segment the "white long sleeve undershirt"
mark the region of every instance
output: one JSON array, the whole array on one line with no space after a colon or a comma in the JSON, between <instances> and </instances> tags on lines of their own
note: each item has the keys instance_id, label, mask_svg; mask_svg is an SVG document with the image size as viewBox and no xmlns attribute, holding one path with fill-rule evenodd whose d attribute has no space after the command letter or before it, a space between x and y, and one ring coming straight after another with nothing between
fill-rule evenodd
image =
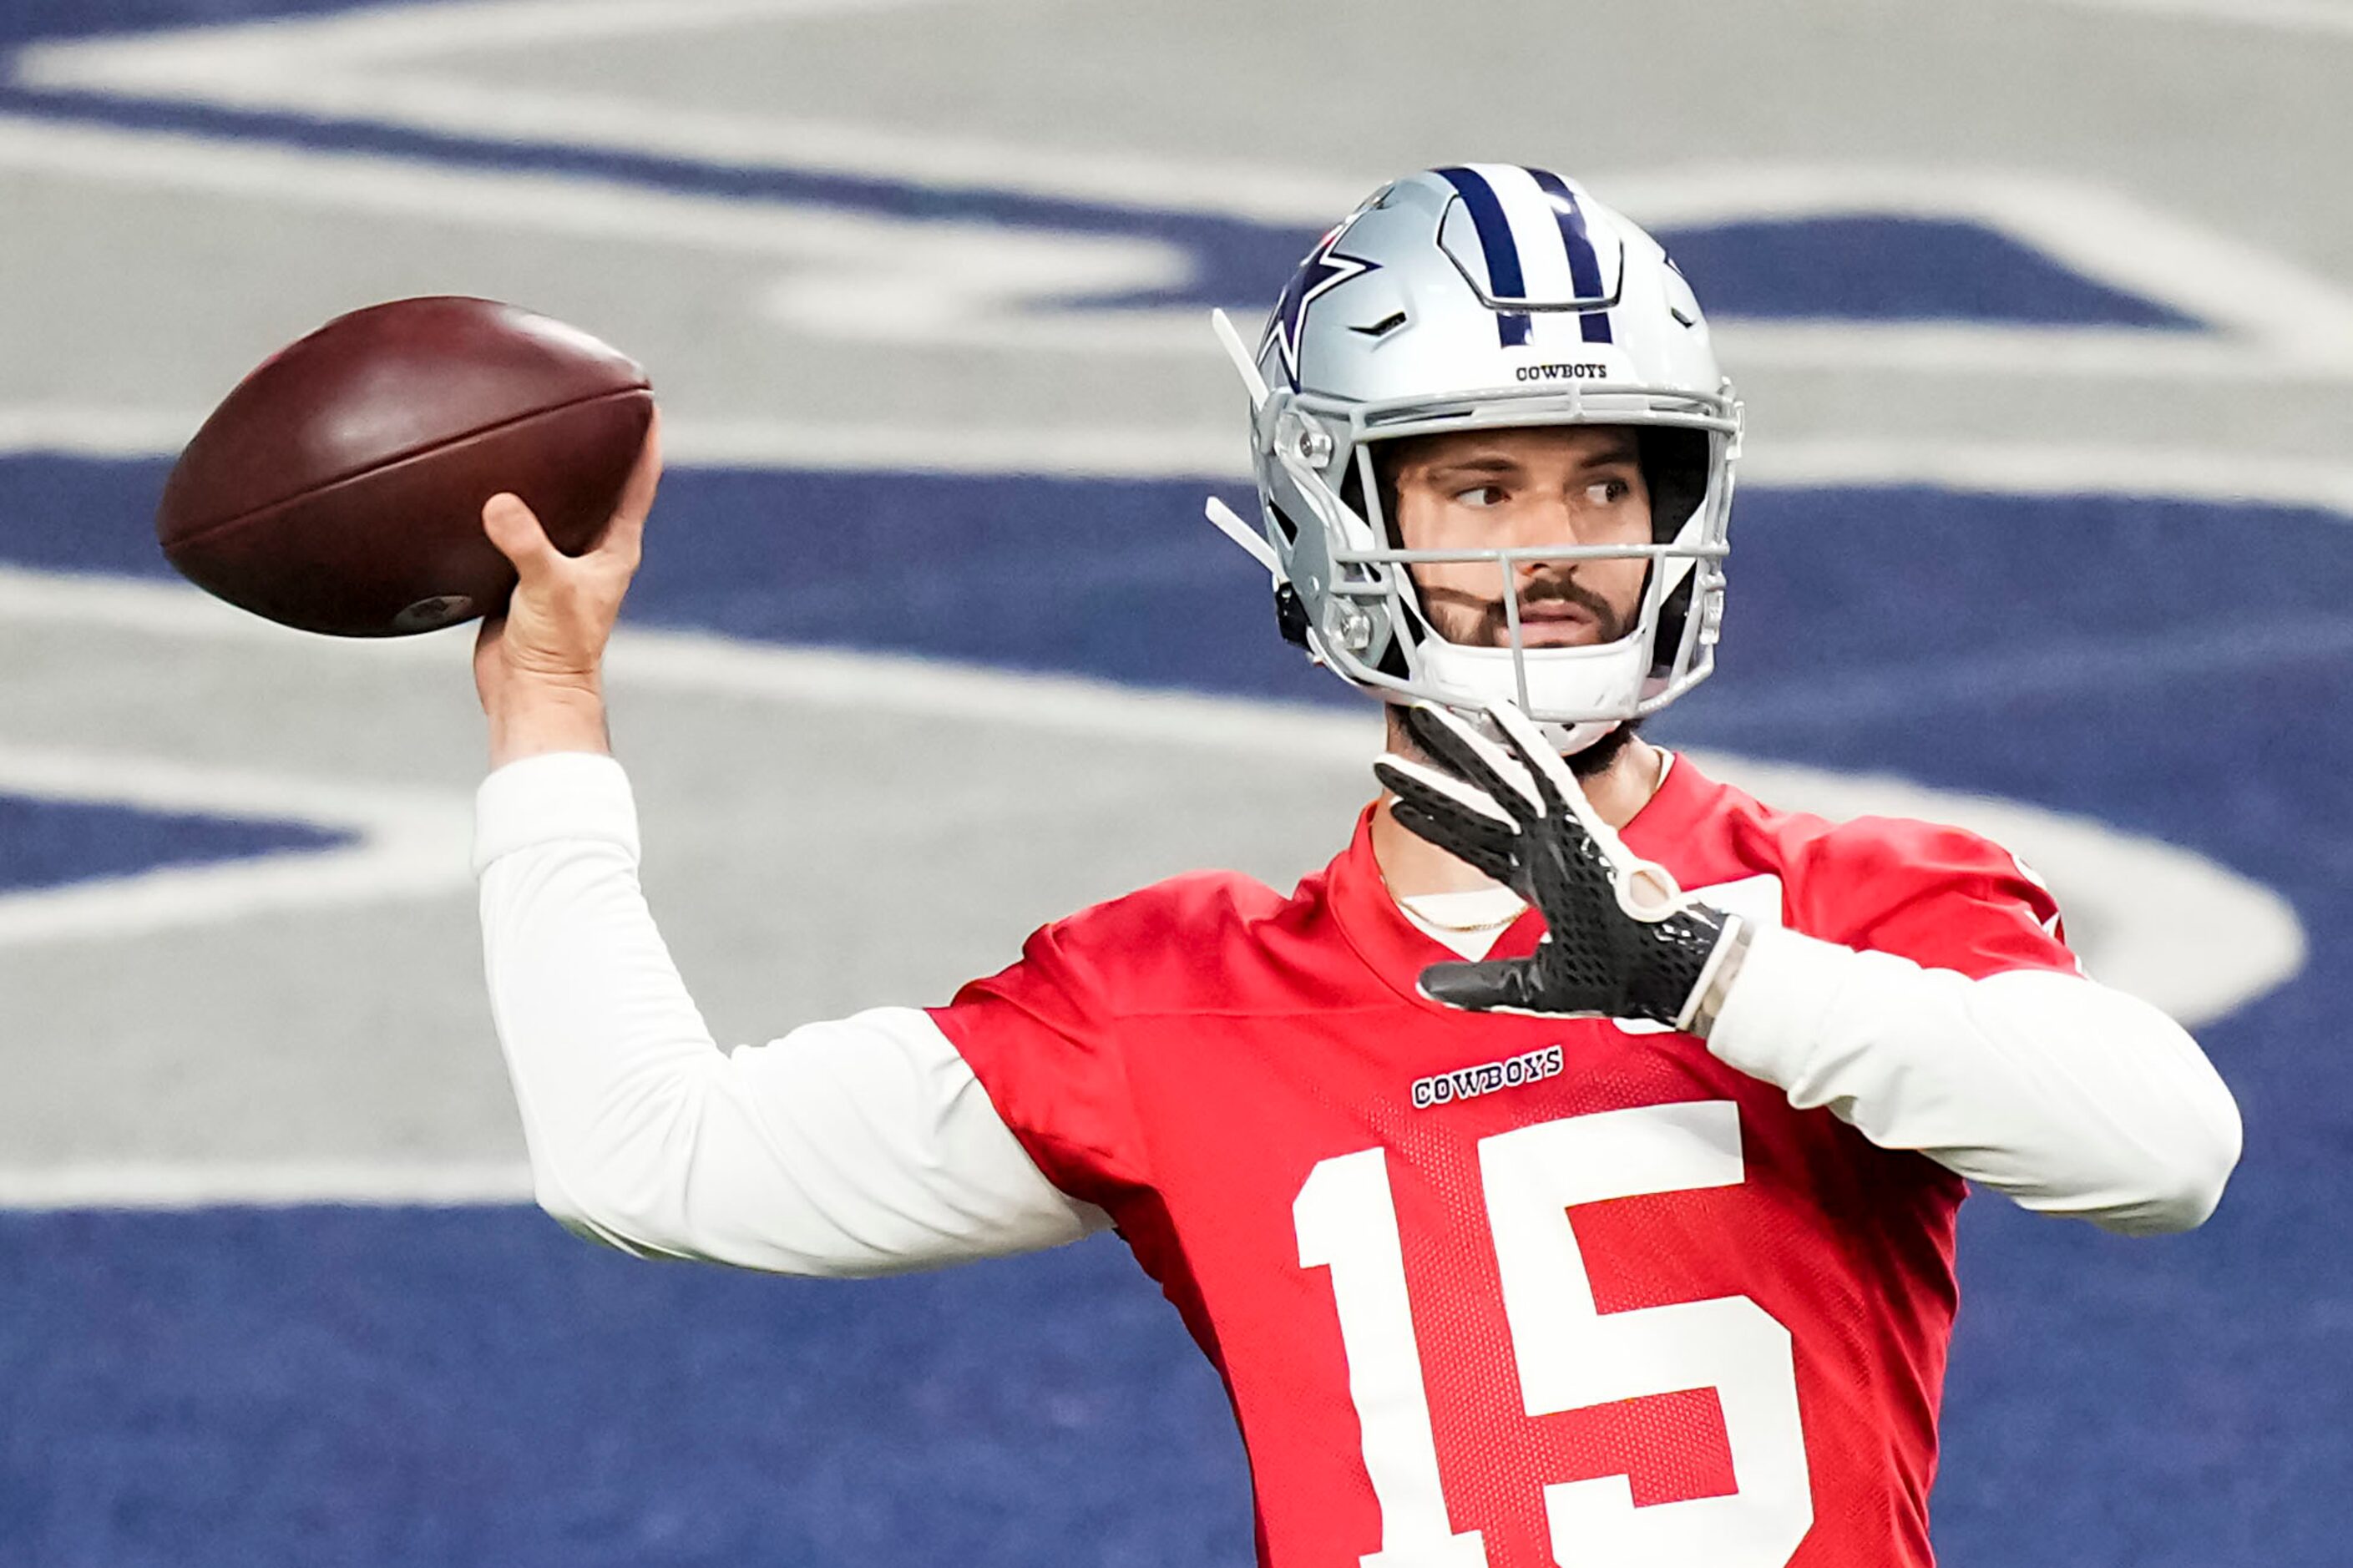
<instances>
[{"instance_id":1,"label":"white long sleeve undershirt","mask_svg":"<svg viewBox=\"0 0 2353 1568\"><path fill-rule=\"evenodd\" d=\"M626 1249L806 1275L867 1275L1050 1247L1107 1226L1106 1215L1053 1188L1028 1157L964 1061L927 1014L888 1007L800 1027L767 1045L720 1051L672 963L639 889L637 820L626 774L609 757L565 753L532 758L496 771L480 790L475 853L491 995L543 1206L575 1230ZM1826 1107L1882 1146L1915 1150L2029 1207L2134 1233L2189 1228L2211 1212L2240 1150L2236 1105L2191 1038L2155 1008L2076 976L2023 972L1979 981L1773 929L1760 931L1707 1044L1723 1061L1783 1089L1797 1108Z\"/></svg>"},{"instance_id":2,"label":"white long sleeve undershirt","mask_svg":"<svg viewBox=\"0 0 2353 1568\"><path fill-rule=\"evenodd\" d=\"M491 1007L516 1096L541 1205L574 1230L634 1252L707 1259L796 1275L872 1275L1057 1246L1109 1225L1108 1216L1053 1188L1022 1150L967 1066L925 1013L892 1006L805 1026L769 1044L721 1052L679 975L639 890L636 812L622 768L604 756L565 752L525 760L493 773L478 794L476 859Z\"/></svg>"},{"instance_id":3,"label":"white long sleeve undershirt","mask_svg":"<svg viewBox=\"0 0 2353 1568\"><path fill-rule=\"evenodd\" d=\"M2035 1212L2077 1216L2122 1234L2157 1234L2194 1228L2212 1212L2242 1149L2236 1101L2189 1033L2151 1005L2075 974L2023 969L1977 980L1886 953L1856 951L1774 926L1760 928L1706 1043L1719 1060L1781 1089L1799 1110L1826 1107L1881 1147L1915 1151Z\"/></svg>"}]
</instances>

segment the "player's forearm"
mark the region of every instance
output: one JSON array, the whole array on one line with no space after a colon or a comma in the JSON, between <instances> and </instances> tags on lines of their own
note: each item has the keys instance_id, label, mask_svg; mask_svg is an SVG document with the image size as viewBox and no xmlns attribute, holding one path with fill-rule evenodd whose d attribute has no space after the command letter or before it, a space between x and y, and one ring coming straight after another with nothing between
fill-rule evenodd
<instances>
[{"instance_id":1,"label":"player's forearm","mask_svg":"<svg viewBox=\"0 0 2353 1568\"><path fill-rule=\"evenodd\" d=\"M1073 1240L1100 1218L1052 1190L1022 1152L954 1049L923 1014L893 1008L807 1026L765 1047L720 1052L672 963L639 889L635 816L625 775L608 757L543 755L491 775L478 807L485 952L493 1010L521 1110L542 1205L575 1229L633 1251L699 1258L788 1273L831 1275L886 1272Z\"/></svg>"},{"instance_id":2,"label":"player's forearm","mask_svg":"<svg viewBox=\"0 0 2353 1568\"><path fill-rule=\"evenodd\" d=\"M2155 1233L2192 1228L2211 1212L2240 1152L2240 1121L2232 1097L2188 1033L2147 1004L2073 974L2021 971L1976 981L1883 953L1859 952L1780 930L1759 930L1707 1041L1726 1063L1779 1086L1800 1109L1825 1105L1883 1147L1915 1149L2036 1211L2077 1215L2122 1233Z\"/></svg>"},{"instance_id":3,"label":"player's forearm","mask_svg":"<svg viewBox=\"0 0 2353 1568\"><path fill-rule=\"evenodd\" d=\"M686 1089L720 1055L656 932L638 886L635 815L617 764L575 748L494 771L478 802L477 868L480 875L485 963L492 1012L513 1084L542 1206L572 1227L631 1250L683 1254L696 1250L664 1192L676 1184L659 1169L666 1126L677 1121Z\"/></svg>"}]
</instances>

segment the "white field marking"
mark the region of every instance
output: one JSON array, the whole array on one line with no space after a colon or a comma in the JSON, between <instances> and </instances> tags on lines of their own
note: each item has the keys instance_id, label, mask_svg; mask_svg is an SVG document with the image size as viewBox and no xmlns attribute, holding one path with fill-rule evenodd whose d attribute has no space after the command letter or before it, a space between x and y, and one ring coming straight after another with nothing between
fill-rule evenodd
<instances>
[{"instance_id":1,"label":"white field marking","mask_svg":"<svg viewBox=\"0 0 2353 1568\"><path fill-rule=\"evenodd\" d=\"M1144 154L1040 148L967 135L950 138L868 125L710 110L611 94L548 91L512 86L487 92L480 81L414 73L304 68L269 59L226 62L89 58L69 52L112 46L39 46L21 55L16 79L28 86L104 92L256 111L309 113L333 120L358 120L491 142L540 142L757 169L886 180L946 191L982 191L1086 202L1131 210L1193 212L1286 224L1344 215L1379 181L1293 174L1244 163L1176 164Z\"/></svg>"},{"instance_id":2,"label":"white field marking","mask_svg":"<svg viewBox=\"0 0 2353 1568\"><path fill-rule=\"evenodd\" d=\"M1114 479L1248 478L1243 427L1118 428L1068 426L1009 427L825 424L754 420L672 420L666 413L663 432L665 456L703 467L772 468L985 476L1036 475Z\"/></svg>"},{"instance_id":3,"label":"white field marking","mask_svg":"<svg viewBox=\"0 0 2353 1568\"><path fill-rule=\"evenodd\" d=\"M1666 226L1757 218L1854 216L1957 218L1990 227L2058 260L2082 275L2224 328L2287 366L2353 366L2353 293L2272 253L2152 208L2112 190L2030 172L1841 164L1731 164L1596 180L1596 191L1648 222ZM2157 374L2164 374L2181 334L2145 332ZM1742 322L1751 329L1813 331L1813 326ZM2054 339L2073 328L2026 332L2028 341ZM2111 329L2089 329L2094 340L2136 336ZM2030 359L2008 368L2025 375L2041 368Z\"/></svg>"},{"instance_id":4,"label":"white field marking","mask_svg":"<svg viewBox=\"0 0 2353 1568\"><path fill-rule=\"evenodd\" d=\"M2168 333L2132 329L1724 318L1713 321L1715 342L1725 364L1739 369L1862 369L2018 378L2100 378L2272 384L2353 379L2353 356L2342 361L2311 352L2322 340L2287 339L2293 353L2219 333ZM757 309L767 320L801 334L921 347L1065 354L1207 358L1218 351L1204 346L1200 310L1195 307L1144 307L1129 310L1042 305L1012 314L939 306L915 310L885 281L843 275L783 279L761 293Z\"/></svg>"},{"instance_id":5,"label":"white field marking","mask_svg":"<svg viewBox=\"0 0 2353 1568\"><path fill-rule=\"evenodd\" d=\"M2171 308L2221 330L2207 333L2102 328L1767 320L1719 315L1715 323L1727 363L1768 366L1855 365L2011 375L2342 379L2353 375L2353 294L2276 256L2161 213L2113 192L2036 174L1859 165L1732 165L1597 177L1594 189L1648 225L1666 226L1862 216L1965 220L2000 233L2091 279ZM1105 311L1081 307L944 324L959 342L982 346L1108 353L1207 353L1192 310ZM813 331L828 320L878 335L907 335L911 329L881 306L880 293L853 276L838 279L838 292L812 295L781 287L762 301L770 316Z\"/></svg>"},{"instance_id":6,"label":"white field marking","mask_svg":"<svg viewBox=\"0 0 2353 1568\"><path fill-rule=\"evenodd\" d=\"M2292 905L2276 892L2189 849L2126 832L2093 819L2007 800L1930 788L1892 775L1847 773L1710 752L1693 753L1704 771L1774 805L1841 820L1865 815L1905 816L1966 827L2011 850L2052 889L2087 971L2102 982L2149 1000L2191 1028L2223 1016L2294 978L2308 956L2305 932Z\"/></svg>"},{"instance_id":7,"label":"white field marking","mask_svg":"<svg viewBox=\"0 0 2353 1568\"><path fill-rule=\"evenodd\" d=\"M45 402L32 405L0 405L0 454L50 453L81 457L130 459L177 454L205 418L205 411L115 405L84 405Z\"/></svg>"},{"instance_id":8,"label":"white field marking","mask_svg":"<svg viewBox=\"0 0 2353 1568\"><path fill-rule=\"evenodd\" d=\"M348 62L380 63L469 50L646 37L804 18L892 12L947 0L473 0L470 5L433 3L377 5L322 17L290 16L226 25L203 25L33 46L22 52L25 59L96 60L129 74L171 75L176 70L229 69L260 62L297 68Z\"/></svg>"},{"instance_id":9,"label":"white field marking","mask_svg":"<svg viewBox=\"0 0 2353 1568\"><path fill-rule=\"evenodd\" d=\"M1709 755L1700 765L1782 805L1841 817L1873 809L1980 827L2045 870L2075 916L2088 963L2105 978L2193 1021L2214 1016L2292 974L2304 959L2302 931L2279 896L2193 853L2024 804L1989 801L1904 783ZM1310 766L1366 769L1378 741L1370 716L1196 694L1143 690L1081 678L1017 673L893 656L759 645L707 635L623 628L613 641L609 668L616 691L668 689L936 720L976 721L1092 739L1212 751ZM348 645L285 631L172 585L0 570L0 621L99 626L209 641L302 642L312 659L429 661L446 665L448 679L462 679L464 638L432 637ZM466 838L461 805L449 803L458 818L438 829L436 867L457 867ZM323 800L281 795L281 814L321 817ZM273 803L239 795L259 810Z\"/></svg>"},{"instance_id":10,"label":"white field marking","mask_svg":"<svg viewBox=\"0 0 2353 1568\"><path fill-rule=\"evenodd\" d=\"M0 169L21 169L138 187L160 187L298 207L364 212L434 224L543 234L720 255L761 257L817 274L882 289L899 310L935 320L1014 311L1045 300L1171 287L1184 281L1190 263L1176 247L1150 240L1021 229L983 222L909 220L859 215L815 205L683 195L617 181L439 165L405 159L168 132L138 132L0 114Z\"/></svg>"},{"instance_id":11,"label":"white field marking","mask_svg":"<svg viewBox=\"0 0 2353 1568\"><path fill-rule=\"evenodd\" d=\"M1733 318L1715 326L1714 336L1725 365L1778 370L1860 369L2021 379L2090 378L2166 380L2179 383L2277 383L2353 380L2353 358L2340 360L2306 352L2318 341L2284 340L2296 351L2284 353L2220 334L2168 334L2128 329L1822 321L1770 321Z\"/></svg>"},{"instance_id":12,"label":"white field marking","mask_svg":"<svg viewBox=\"0 0 2353 1568\"><path fill-rule=\"evenodd\" d=\"M1240 428L944 426L694 418L664 411L664 453L672 467L750 468L990 476L1034 475L1111 479L1248 478ZM177 455L207 415L203 409L45 404L0 405L0 454L37 453L117 459L147 458Z\"/></svg>"},{"instance_id":13,"label":"white field marking","mask_svg":"<svg viewBox=\"0 0 2353 1568\"><path fill-rule=\"evenodd\" d=\"M1694 758L1706 771L1788 806L1840 817L1873 810L1954 822L1988 834L2037 865L2059 889L2093 972L2197 1025L2280 984L2302 965L2306 942L2291 910L2277 895L2193 853L2039 808L1934 791L1909 784L1704 753ZM1099 682L938 665L907 658L763 647L692 635L625 631L614 641L614 683L892 712L912 718L977 719L1095 738L1211 749L1305 766L1357 769L1367 763L1376 738L1368 717L1191 695L1140 692ZM448 1205L527 1201L529 1174L521 1165L284 1163L259 1165L100 1165L0 1173L0 1207L165 1207L326 1202ZM269 626L173 585L0 571L0 618L100 626L199 639L301 644L317 657L443 664L450 679L462 679L462 638L429 638L369 645L324 643ZM153 803L261 805L255 783L208 773L197 780L129 776L135 792ZM443 885L462 882L463 805L441 803L429 854ZM330 820L339 800L307 791L280 795L289 814ZM81 793L86 760L44 775L54 789Z\"/></svg>"},{"instance_id":14,"label":"white field marking","mask_svg":"<svg viewBox=\"0 0 2353 1568\"><path fill-rule=\"evenodd\" d=\"M1978 494L2035 496L2104 496L2313 509L2353 517L2353 466L2243 452L1936 441L1816 439L1752 444L1740 461L1742 480L1761 488L1793 489L1917 485Z\"/></svg>"},{"instance_id":15,"label":"white field marking","mask_svg":"<svg viewBox=\"0 0 2353 1568\"><path fill-rule=\"evenodd\" d=\"M1714 318L1715 331L1726 363L1773 367L1862 366L1991 375L2190 377L2227 380L2343 379L2353 375L2353 293L2272 253L2164 214L2111 191L2031 173L1846 165L1764 164L1704 167L1595 178L1593 188L1647 224L1661 227L1864 216L1968 221L2004 235L2090 279L2171 308L2220 331L2193 333L2123 328ZM1080 307L1029 319L972 320L963 330L976 344L1089 352L1207 353L1191 311L1104 311ZM770 315L807 330L816 307L782 289L763 301ZM877 333L902 331L869 301L859 308ZM837 307L865 297L854 279Z\"/></svg>"},{"instance_id":16,"label":"white field marking","mask_svg":"<svg viewBox=\"0 0 2353 1568\"><path fill-rule=\"evenodd\" d=\"M2290 980L2303 964L2307 942L2291 908L2274 893L2187 850L2124 834L2098 823L2020 805L1928 789L1897 778L1852 775L1695 752L1690 760L1716 777L1788 807L1838 817L1872 813L1910 816L1967 826L2017 852L2054 887L2091 973L2105 983L2154 1002L2193 1028ZM44 1169L0 1170L0 1208L176 1210L227 1205L270 1207L306 1204L462 1205L525 1203L533 1197L532 1175L523 1163L349 1163L311 1161L237 1163L195 1161L77 1164ZM1363 716L1298 714L1284 731L1304 745L1283 746L1269 735L1266 756L1318 764L1366 758L1369 726Z\"/></svg>"},{"instance_id":17,"label":"white field marking","mask_svg":"<svg viewBox=\"0 0 2353 1568\"><path fill-rule=\"evenodd\" d=\"M383 7L341 16L272 21L33 46L16 55L16 79L26 86L142 97L240 110L305 112L489 140L542 142L725 164L892 180L941 189L1007 192L1146 210L1205 212L1275 222L1333 222L1378 182L1290 173L1252 162L1171 161L1141 154L1005 143L968 135L923 135L877 126L708 110L619 95L547 91L508 81L490 92L480 80L408 68L423 57L459 57L542 42L566 43L938 3L934 0L494 0L489 4Z\"/></svg>"},{"instance_id":18,"label":"white field marking","mask_svg":"<svg viewBox=\"0 0 2353 1568\"><path fill-rule=\"evenodd\" d=\"M1713 325L1726 363L1776 367L1861 366L1996 375L2191 377L2230 381L2353 377L2353 293L2276 256L2097 187L2031 173L1852 165L1767 164L1704 167L1598 177L1592 186L1646 224L1662 227L1865 216L1968 221L2005 236L2090 279L2168 307L2220 330L2209 333L2124 328L1788 320L1716 315ZM966 346L1072 352L1177 354L1208 353L1196 310L1103 310L1082 306L950 322L913 322L886 309L881 290L854 276L826 279L822 291L787 282L761 301L769 316L811 332L851 320L871 336L937 342L943 330Z\"/></svg>"},{"instance_id":19,"label":"white field marking","mask_svg":"<svg viewBox=\"0 0 2353 1568\"><path fill-rule=\"evenodd\" d=\"M2140 16L2186 18L2213 23L2314 34L2353 36L2353 6L2343 0L2049 0L2073 8Z\"/></svg>"},{"instance_id":20,"label":"white field marking","mask_svg":"<svg viewBox=\"0 0 2353 1568\"><path fill-rule=\"evenodd\" d=\"M528 1163L473 1162L354 1163L328 1161L255 1163L189 1162L84 1163L47 1168L0 1168L0 1209L43 1211L82 1209L173 1211L221 1206L273 1207L310 1205L466 1206L530 1203L534 1194Z\"/></svg>"},{"instance_id":21,"label":"white field marking","mask_svg":"<svg viewBox=\"0 0 2353 1568\"><path fill-rule=\"evenodd\" d=\"M1739 469L1746 485L1784 489L1917 485L1975 493L2035 496L2104 495L2315 509L2353 515L2353 465L2242 452L1894 439L1752 441ZM1240 423L1231 427L935 426L665 417L665 451L675 466L1235 482L1250 478ZM123 459L174 455L202 421L202 411L0 404L0 455L26 451Z\"/></svg>"},{"instance_id":22,"label":"white field marking","mask_svg":"<svg viewBox=\"0 0 2353 1568\"><path fill-rule=\"evenodd\" d=\"M863 175L942 189L1003 191L1136 207L1321 226L1343 215L1378 182L1329 174L1051 148L668 106L618 96L558 93L429 74L417 61L505 44L790 19L828 0L713 0L678 5L653 0L491 0L491 4L387 7L343 16L35 46L16 57L16 78L27 85L368 120L414 130L659 154L723 164ZM1980 347L1955 340L1971 330L1786 323L1751 335L1739 353L1754 364L1867 363L1940 371L2069 374L2353 375L2353 296L2284 260L2097 188L2026 172L1843 164L1731 164L1595 177L1595 190L1651 225L1868 214L1966 218L2001 232L2093 278L2225 328L2228 338L2189 353L2175 334L2075 329L2002 330ZM1174 321L1137 314L925 308L896 285L870 286L854 271L771 293L768 312L811 331L903 334L919 317L926 342L1104 352L1198 353L1200 344Z\"/></svg>"},{"instance_id":23,"label":"white field marking","mask_svg":"<svg viewBox=\"0 0 2353 1568\"><path fill-rule=\"evenodd\" d=\"M894 655L761 644L698 633L624 626L614 634L607 666L616 688L715 694L920 718L980 720L1102 739L1368 764L1376 733L1362 719L1335 727L1324 710L1176 691L1142 689L1079 677L1018 672ZM380 640L326 639L278 626L178 584L0 567L0 623L114 628L128 633L278 649L323 671L395 663L442 667L451 680L464 680L471 643L462 632ZM301 811L280 780L278 794L247 796L246 815L287 816L339 826L353 816L324 815L325 798ZM5 752L0 750L0 791L10 787ZM454 838L461 881L466 833ZM447 807L463 818L471 803L453 800Z\"/></svg>"},{"instance_id":24,"label":"white field marking","mask_svg":"<svg viewBox=\"0 0 2353 1568\"><path fill-rule=\"evenodd\" d=\"M470 885L466 849L470 830L470 801L463 795L385 788L255 771L213 768L138 755L0 743L0 793L65 802L105 804L247 819L290 820L357 836L351 845L318 850L290 850L217 863L161 868L141 873L0 894L0 948L71 940L118 940L171 928L238 919L265 910L368 904L390 899L443 894Z\"/></svg>"}]
</instances>

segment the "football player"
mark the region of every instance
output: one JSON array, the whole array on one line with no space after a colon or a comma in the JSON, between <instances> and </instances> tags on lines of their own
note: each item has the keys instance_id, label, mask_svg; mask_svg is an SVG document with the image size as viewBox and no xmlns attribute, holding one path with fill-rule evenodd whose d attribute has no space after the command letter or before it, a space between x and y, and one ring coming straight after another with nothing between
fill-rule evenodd
<instances>
[{"instance_id":1,"label":"football player","mask_svg":"<svg viewBox=\"0 0 2353 1568\"><path fill-rule=\"evenodd\" d=\"M723 1053L681 984L640 894L631 792L607 744L598 669L657 482L653 439L606 542L567 559L512 496L485 510L522 584L477 656L495 768L480 793L478 857L490 985L543 1206L575 1230L625 1249L804 1275L877 1274L1054 1245L1114 1226L1226 1380L1251 1460L1261 1562L1281 1568L1465 1568L1527 1564L1858 1568L1926 1563L1938 1394L1955 1305L1954 1222L1966 1181L2126 1234L2194 1227L2211 1211L2240 1150L2236 1107L2193 1041L2165 1016L2082 974L2046 889L2000 847L1955 829L1874 818L1841 825L1770 809L1641 738L1637 722L1704 679L1714 662L1740 416L1692 290L1650 236L1547 171L1482 164L1420 173L1386 187L1318 244L1288 285L1253 354L1220 322L1249 386L1261 526L1211 510L1271 572L1283 635L1389 706L1384 789L1331 866L1286 894L1229 873L1180 877L1039 930L1013 965L934 1008L883 1007Z\"/></svg>"}]
</instances>

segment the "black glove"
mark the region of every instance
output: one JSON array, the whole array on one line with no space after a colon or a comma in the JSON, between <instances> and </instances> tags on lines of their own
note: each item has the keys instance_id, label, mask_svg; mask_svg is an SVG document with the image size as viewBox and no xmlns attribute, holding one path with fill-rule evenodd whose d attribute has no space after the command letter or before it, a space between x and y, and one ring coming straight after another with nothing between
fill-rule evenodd
<instances>
[{"instance_id":1,"label":"black glove","mask_svg":"<svg viewBox=\"0 0 2353 1568\"><path fill-rule=\"evenodd\" d=\"M1711 956L1738 923L1715 909L1681 898L1655 868L1636 868L1624 898L1611 850L1624 853L1610 833L1607 850L1584 818L1582 788L1535 725L1512 705L1497 703L1486 715L1510 748L1507 753L1451 711L1425 701L1407 710L1406 724L1413 739L1445 772L1390 755L1375 763L1376 775L1398 798L1391 811L1401 826L1518 891L1540 910L1548 931L1534 953L1522 958L1435 964L1422 973L1420 989L1436 1001L1464 1009L1646 1019L1689 1028Z\"/></svg>"}]
</instances>

